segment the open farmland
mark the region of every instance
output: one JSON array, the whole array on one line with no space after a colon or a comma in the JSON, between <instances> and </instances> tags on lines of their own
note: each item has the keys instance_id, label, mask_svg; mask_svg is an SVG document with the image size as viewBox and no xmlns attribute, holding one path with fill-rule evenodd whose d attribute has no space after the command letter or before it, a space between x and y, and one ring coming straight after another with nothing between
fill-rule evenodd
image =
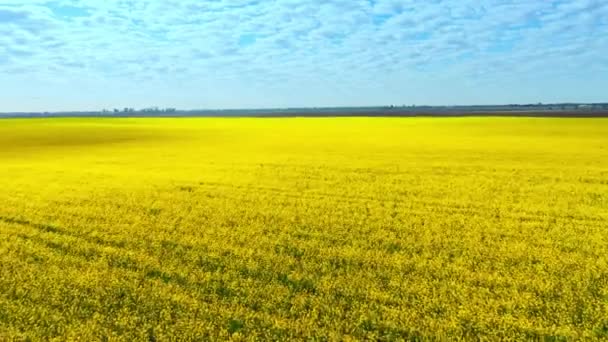
<instances>
[{"instance_id":1,"label":"open farmland","mask_svg":"<svg viewBox=\"0 0 608 342\"><path fill-rule=\"evenodd\" d=\"M0 121L0 339L169 340L178 336L183 339L297 339L311 337L322 340L439 338L534 339L552 336L570 339L608 339L608 119L489 118L141 119L8 119Z\"/></svg>"}]
</instances>

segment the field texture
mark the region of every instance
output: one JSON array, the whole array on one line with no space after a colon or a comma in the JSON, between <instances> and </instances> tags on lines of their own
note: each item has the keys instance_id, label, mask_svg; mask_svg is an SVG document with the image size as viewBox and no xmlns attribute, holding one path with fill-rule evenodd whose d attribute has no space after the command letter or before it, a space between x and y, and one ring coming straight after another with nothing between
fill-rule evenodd
<instances>
[{"instance_id":1,"label":"field texture","mask_svg":"<svg viewBox=\"0 0 608 342\"><path fill-rule=\"evenodd\" d=\"M54 119L0 120L0 340L39 339L123 340L294 339L342 340L355 339L545 339L608 339L608 119L421 118L326 118L322 119Z\"/></svg>"}]
</instances>

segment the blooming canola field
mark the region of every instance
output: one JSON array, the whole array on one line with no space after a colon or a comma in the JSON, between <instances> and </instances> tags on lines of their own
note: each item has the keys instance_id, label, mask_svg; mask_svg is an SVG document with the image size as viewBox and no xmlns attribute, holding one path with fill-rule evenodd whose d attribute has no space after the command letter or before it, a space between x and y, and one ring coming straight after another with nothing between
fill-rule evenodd
<instances>
[{"instance_id":1,"label":"blooming canola field","mask_svg":"<svg viewBox=\"0 0 608 342\"><path fill-rule=\"evenodd\" d=\"M492 118L102 118L0 119L0 340L204 340L371 340L462 339L513 340L550 338L596 340L608 339L608 119Z\"/></svg>"}]
</instances>

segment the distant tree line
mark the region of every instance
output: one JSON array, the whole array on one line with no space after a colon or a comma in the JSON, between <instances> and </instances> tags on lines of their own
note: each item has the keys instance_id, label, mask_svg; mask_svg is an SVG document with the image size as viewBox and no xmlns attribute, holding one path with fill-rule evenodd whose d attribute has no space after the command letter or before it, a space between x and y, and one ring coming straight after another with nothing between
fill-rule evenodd
<instances>
[{"instance_id":1,"label":"distant tree line","mask_svg":"<svg viewBox=\"0 0 608 342\"><path fill-rule=\"evenodd\" d=\"M175 108L166 108L152 107L144 108L137 110L133 108L128 107L122 108L124 109L115 108L112 110L104 109L103 108L102 113L112 113L112 112L116 114L121 113L174 113L178 110Z\"/></svg>"}]
</instances>

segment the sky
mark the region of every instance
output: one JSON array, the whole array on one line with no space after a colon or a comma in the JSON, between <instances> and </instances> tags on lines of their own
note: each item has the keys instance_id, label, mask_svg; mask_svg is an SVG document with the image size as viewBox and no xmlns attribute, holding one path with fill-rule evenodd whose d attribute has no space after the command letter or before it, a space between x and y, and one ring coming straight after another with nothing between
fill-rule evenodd
<instances>
[{"instance_id":1,"label":"sky","mask_svg":"<svg viewBox=\"0 0 608 342\"><path fill-rule=\"evenodd\" d=\"M96 110L129 107L140 108L154 106L187 109L316 107L333 106L498 104L552 102L608 102L608 0L598 0L213 0L0 0L0 112L28 111Z\"/></svg>"}]
</instances>

